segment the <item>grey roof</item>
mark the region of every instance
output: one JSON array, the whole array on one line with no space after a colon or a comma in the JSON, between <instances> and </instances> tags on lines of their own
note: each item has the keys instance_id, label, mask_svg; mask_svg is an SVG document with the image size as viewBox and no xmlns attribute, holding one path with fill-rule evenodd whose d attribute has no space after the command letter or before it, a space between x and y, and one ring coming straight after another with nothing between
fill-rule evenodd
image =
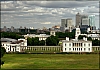
<instances>
[{"instance_id":1,"label":"grey roof","mask_svg":"<svg viewBox=\"0 0 100 70\"><path fill-rule=\"evenodd\" d=\"M16 39L6 38L1 38L1 40L0 38L1 42L13 42L18 41Z\"/></svg>"},{"instance_id":2,"label":"grey roof","mask_svg":"<svg viewBox=\"0 0 100 70\"><path fill-rule=\"evenodd\" d=\"M91 42L93 41L89 41L87 40L88 41L82 40L72 40L66 41L68 40L62 40L62 42L79 42L77 43L82 42Z\"/></svg>"}]
</instances>

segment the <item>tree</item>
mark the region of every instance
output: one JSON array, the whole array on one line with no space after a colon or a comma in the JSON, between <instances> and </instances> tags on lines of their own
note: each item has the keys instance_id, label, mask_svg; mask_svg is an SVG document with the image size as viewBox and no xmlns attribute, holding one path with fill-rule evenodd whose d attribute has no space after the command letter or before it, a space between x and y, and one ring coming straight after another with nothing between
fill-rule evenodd
<instances>
[{"instance_id":1,"label":"tree","mask_svg":"<svg viewBox=\"0 0 100 70\"><path fill-rule=\"evenodd\" d=\"M96 39L94 40L92 40L92 45L95 46L100 46L100 40Z\"/></svg>"},{"instance_id":2,"label":"tree","mask_svg":"<svg viewBox=\"0 0 100 70\"><path fill-rule=\"evenodd\" d=\"M84 35L80 35L79 34L78 39L84 39L82 38L87 36Z\"/></svg>"},{"instance_id":3,"label":"tree","mask_svg":"<svg viewBox=\"0 0 100 70\"><path fill-rule=\"evenodd\" d=\"M47 38L46 41L46 45L50 46L54 46L58 45L59 41L58 37L56 36L51 36Z\"/></svg>"},{"instance_id":4,"label":"tree","mask_svg":"<svg viewBox=\"0 0 100 70\"><path fill-rule=\"evenodd\" d=\"M91 37L87 37L87 40L92 41L92 38Z\"/></svg>"},{"instance_id":5,"label":"tree","mask_svg":"<svg viewBox=\"0 0 100 70\"><path fill-rule=\"evenodd\" d=\"M45 41L44 40L41 40L40 42L39 40L39 44L40 46L44 46L45 45Z\"/></svg>"},{"instance_id":6,"label":"tree","mask_svg":"<svg viewBox=\"0 0 100 70\"><path fill-rule=\"evenodd\" d=\"M27 40L28 47L29 46L33 45L32 44L32 39L28 37Z\"/></svg>"},{"instance_id":7,"label":"tree","mask_svg":"<svg viewBox=\"0 0 100 70\"><path fill-rule=\"evenodd\" d=\"M6 51L5 48L0 46L0 54L1 52L0 61L1 59L4 55ZM3 62L2 60L0 64L3 65L4 64L4 60Z\"/></svg>"}]
</instances>

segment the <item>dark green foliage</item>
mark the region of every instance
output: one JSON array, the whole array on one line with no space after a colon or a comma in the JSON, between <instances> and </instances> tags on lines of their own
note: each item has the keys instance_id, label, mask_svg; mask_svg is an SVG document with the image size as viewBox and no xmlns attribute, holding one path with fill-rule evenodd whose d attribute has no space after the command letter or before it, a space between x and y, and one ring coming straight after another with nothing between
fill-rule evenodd
<instances>
[{"instance_id":1,"label":"dark green foliage","mask_svg":"<svg viewBox=\"0 0 100 70\"><path fill-rule=\"evenodd\" d=\"M87 37L87 40L92 41L92 38L91 37Z\"/></svg>"},{"instance_id":2,"label":"dark green foliage","mask_svg":"<svg viewBox=\"0 0 100 70\"><path fill-rule=\"evenodd\" d=\"M39 46L45 45L45 41L43 40L39 41L39 38L37 37L33 38L27 38L27 42L28 46L38 46L41 45Z\"/></svg>"},{"instance_id":3,"label":"dark green foliage","mask_svg":"<svg viewBox=\"0 0 100 70\"><path fill-rule=\"evenodd\" d=\"M6 51L4 47L0 47L0 51L1 55L0 57L1 59L4 55Z\"/></svg>"},{"instance_id":4,"label":"dark green foliage","mask_svg":"<svg viewBox=\"0 0 100 70\"><path fill-rule=\"evenodd\" d=\"M39 40L39 44L40 46L44 46L45 45L45 41L44 40L41 40L40 42Z\"/></svg>"},{"instance_id":5,"label":"dark green foliage","mask_svg":"<svg viewBox=\"0 0 100 70\"><path fill-rule=\"evenodd\" d=\"M46 45L49 46L54 46L58 45L59 40L57 36L51 36L47 38L46 41Z\"/></svg>"},{"instance_id":6,"label":"dark green foliage","mask_svg":"<svg viewBox=\"0 0 100 70\"><path fill-rule=\"evenodd\" d=\"M66 32L64 33L60 32L56 32L56 34L58 37L59 38L64 38L69 37L71 39L75 38L75 32Z\"/></svg>"},{"instance_id":7,"label":"dark green foliage","mask_svg":"<svg viewBox=\"0 0 100 70\"><path fill-rule=\"evenodd\" d=\"M10 38L14 39L25 38L23 36L13 32L2 32L1 35L1 39L2 37L5 38Z\"/></svg>"},{"instance_id":8,"label":"dark green foliage","mask_svg":"<svg viewBox=\"0 0 100 70\"><path fill-rule=\"evenodd\" d=\"M80 39L84 39L82 38L87 36L83 35L79 35L78 37L79 41Z\"/></svg>"},{"instance_id":9,"label":"dark green foliage","mask_svg":"<svg viewBox=\"0 0 100 70\"><path fill-rule=\"evenodd\" d=\"M92 40L92 45L95 46L100 46L100 40L94 39L96 40Z\"/></svg>"},{"instance_id":10,"label":"dark green foliage","mask_svg":"<svg viewBox=\"0 0 100 70\"><path fill-rule=\"evenodd\" d=\"M4 63L4 61L1 61L2 56L3 57L6 51L5 48L0 46L0 54L1 52L0 60L1 62L0 65L3 65Z\"/></svg>"}]
</instances>

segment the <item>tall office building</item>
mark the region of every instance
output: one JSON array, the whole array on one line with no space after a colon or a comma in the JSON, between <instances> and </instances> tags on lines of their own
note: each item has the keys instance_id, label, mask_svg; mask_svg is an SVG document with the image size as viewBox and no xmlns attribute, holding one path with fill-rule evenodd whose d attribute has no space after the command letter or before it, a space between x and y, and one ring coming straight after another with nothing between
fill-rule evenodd
<instances>
[{"instance_id":1,"label":"tall office building","mask_svg":"<svg viewBox=\"0 0 100 70\"><path fill-rule=\"evenodd\" d=\"M14 28L15 27L11 26L11 32L14 32Z\"/></svg>"},{"instance_id":2,"label":"tall office building","mask_svg":"<svg viewBox=\"0 0 100 70\"><path fill-rule=\"evenodd\" d=\"M88 15L82 15L81 18L81 26L84 25L90 26L89 25L89 20Z\"/></svg>"},{"instance_id":3,"label":"tall office building","mask_svg":"<svg viewBox=\"0 0 100 70\"><path fill-rule=\"evenodd\" d=\"M95 26L95 15L89 15L89 25L91 26Z\"/></svg>"},{"instance_id":4,"label":"tall office building","mask_svg":"<svg viewBox=\"0 0 100 70\"><path fill-rule=\"evenodd\" d=\"M72 23L72 19L70 18L66 19L61 19L61 31L65 31L67 28L71 33Z\"/></svg>"},{"instance_id":5,"label":"tall office building","mask_svg":"<svg viewBox=\"0 0 100 70\"><path fill-rule=\"evenodd\" d=\"M89 18L82 18L82 22L81 26L84 25L90 26L89 25Z\"/></svg>"},{"instance_id":6,"label":"tall office building","mask_svg":"<svg viewBox=\"0 0 100 70\"><path fill-rule=\"evenodd\" d=\"M66 27L67 19L61 19L61 27Z\"/></svg>"},{"instance_id":7,"label":"tall office building","mask_svg":"<svg viewBox=\"0 0 100 70\"><path fill-rule=\"evenodd\" d=\"M3 31L6 32L7 30L6 26L4 26Z\"/></svg>"},{"instance_id":8,"label":"tall office building","mask_svg":"<svg viewBox=\"0 0 100 70\"><path fill-rule=\"evenodd\" d=\"M81 26L81 16L78 12L76 15L76 25L74 26L78 27Z\"/></svg>"}]
</instances>

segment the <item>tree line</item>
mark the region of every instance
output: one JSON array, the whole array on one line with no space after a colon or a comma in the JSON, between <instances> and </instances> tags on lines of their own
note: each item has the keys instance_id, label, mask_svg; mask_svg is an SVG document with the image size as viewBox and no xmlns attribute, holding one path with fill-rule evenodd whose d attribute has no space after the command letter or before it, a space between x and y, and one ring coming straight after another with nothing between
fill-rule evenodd
<instances>
[{"instance_id":1,"label":"tree line","mask_svg":"<svg viewBox=\"0 0 100 70\"><path fill-rule=\"evenodd\" d=\"M9 38L16 39L23 38L25 37L21 35L14 32L1 32L1 38Z\"/></svg>"},{"instance_id":2,"label":"tree line","mask_svg":"<svg viewBox=\"0 0 100 70\"><path fill-rule=\"evenodd\" d=\"M58 37L56 36L52 36L48 37L45 41L43 40L41 40L40 42L38 37L32 38L27 37L29 38L27 38L27 42L28 46L44 46L45 45L50 46L54 46L58 45L59 41Z\"/></svg>"}]
</instances>

